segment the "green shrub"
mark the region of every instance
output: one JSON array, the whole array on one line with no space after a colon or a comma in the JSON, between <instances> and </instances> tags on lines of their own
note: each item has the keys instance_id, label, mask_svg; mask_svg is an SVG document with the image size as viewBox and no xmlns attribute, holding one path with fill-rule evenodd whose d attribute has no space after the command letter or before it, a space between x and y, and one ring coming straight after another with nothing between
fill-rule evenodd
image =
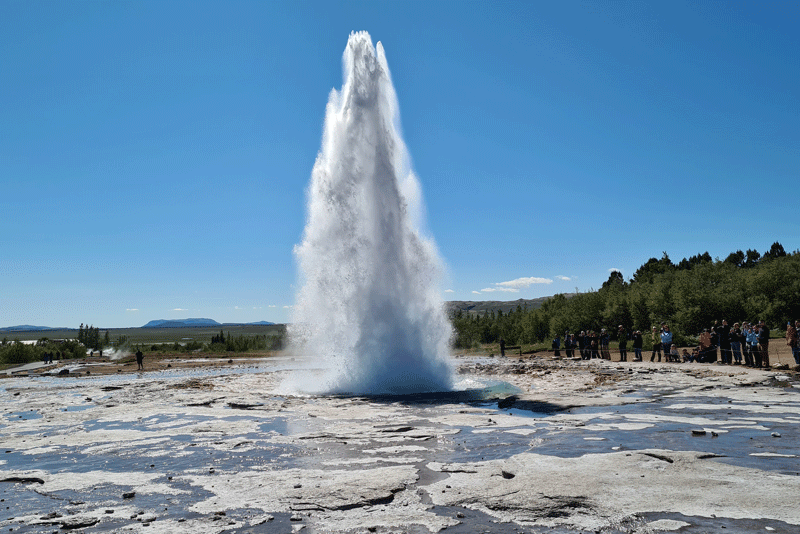
<instances>
[{"instance_id":1,"label":"green shrub","mask_svg":"<svg viewBox=\"0 0 800 534\"><path fill-rule=\"evenodd\" d=\"M23 344L17 340L9 345L4 345L0 350L0 362L8 364L23 364L32 362L40 359L40 349L32 345Z\"/></svg>"},{"instance_id":2,"label":"green shrub","mask_svg":"<svg viewBox=\"0 0 800 534\"><path fill-rule=\"evenodd\" d=\"M183 347L186 352L193 352L193 351L201 349L203 347L203 343L202 343L198 341L190 341Z\"/></svg>"},{"instance_id":3,"label":"green shrub","mask_svg":"<svg viewBox=\"0 0 800 534\"><path fill-rule=\"evenodd\" d=\"M206 345L205 350L212 353L227 352L245 352L259 350L279 350L283 348L284 342L284 335L276 335L234 336L230 334L226 336L221 335L212 337L212 343Z\"/></svg>"}]
</instances>

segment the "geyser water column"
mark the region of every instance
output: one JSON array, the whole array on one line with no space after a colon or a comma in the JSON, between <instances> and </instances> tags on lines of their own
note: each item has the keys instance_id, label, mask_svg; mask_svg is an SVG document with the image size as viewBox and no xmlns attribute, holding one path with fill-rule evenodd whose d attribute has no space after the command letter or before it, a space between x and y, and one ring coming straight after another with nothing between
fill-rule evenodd
<instances>
[{"instance_id":1,"label":"geyser water column","mask_svg":"<svg viewBox=\"0 0 800 534\"><path fill-rule=\"evenodd\" d=\"M294 349L328 371L321 376L306 374L306 380L293 380L295 388L316 393L399 394L450 390L452 383L449 346L452 329L445 313L440 284L442 265L432 238L421 235L422 205L419 183L410 166L410 159L401 136L398 104L381 42L374 48L368 32L351 33L343 58L344 82L341 91L331 90L327 106L321 150L314 165L308 192L307 221L302 241L295 249L301 280L289 333Z\"/></svg>"}]
</instances>

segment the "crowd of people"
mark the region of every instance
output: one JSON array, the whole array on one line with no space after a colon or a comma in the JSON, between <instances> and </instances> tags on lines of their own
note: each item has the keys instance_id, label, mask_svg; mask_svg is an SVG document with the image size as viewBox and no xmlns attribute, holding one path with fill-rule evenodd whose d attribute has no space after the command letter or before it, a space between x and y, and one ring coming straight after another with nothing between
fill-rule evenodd
<instances>
[{"instance_id":1,"label":"crowd of people","mask_svg":"<svg viewBox=\"0 0 800 534\"><path fill-rule=\"evenodd\" d=\"M728 324L727 320L721 320L700 332L698 345L691 350L684 348L680 353L669 325L665 323L652 327L649 334L651 347L650 361L662 361L662 353L665 362L690 362L713 363L718 362L725 365L741 365L757 368L770 368L769 352L770 330L763 321ZM584 361L596 358L611 360L611 352L609 348L612 335L604 328L598 332L593 330L582 331L578 334L564 333L563 349L567 358L575 357L575 351ZM624 326L619 325L616 337L619 341L619 353L620 361L628 361L628 347L629 341L633 352L632 361L643 361L644 338L641 331L635 330L629 336ZM796 364L800 366L800 321L796 321L794 325L790 322L787 326L786 343L791 349ZM553 340L552 347L556 356L560 356L561 339L557 337Z\"/></svg>"},{"instance_id":2,"label":"crowd of people","mask_svg":"<svg viewBox=\"0 0 800 534\"><path fill-rule=\"evenodd\" d=\"M742 322L742 325L735 323L731 326L724 319L721 323L715 322L711 328L705 328L699 337L699 344L688 357L688 361L695 361L712 363L719 360L721 364L730 365L741 365L760 368L770 366L769 353L770 330L762 320L757 323Z\"/></svg>"}]
</instances>

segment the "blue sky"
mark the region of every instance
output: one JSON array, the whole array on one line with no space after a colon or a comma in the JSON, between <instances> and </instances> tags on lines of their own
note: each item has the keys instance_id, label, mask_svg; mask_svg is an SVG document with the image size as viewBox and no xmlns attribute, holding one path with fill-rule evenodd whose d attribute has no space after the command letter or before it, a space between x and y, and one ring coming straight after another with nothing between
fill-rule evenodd
<instances>
[{"instance_id":1,"label":"blue sky","mask_svg":"<svg viewBox=\"0 0 800 534\"><path fill-rule=\"evenodd\" d=\"M365 30L384 45L400 105L404 136L423 189L429 229L448 268L442 296L448 300L515 300L600 287L614 268L629 278L640 265L666 251L674 261L707 251L720 260L736 249L765 251L777 240L789 251L800 249L800 4L793 2L367 2L37 1L5 0L0 6L0 326L18 325L126 327L161 318L209 317L221 322L288 321L296 290L297 272L292 249L300 240L305 219L305 192L319 147L328 92L342 85L341 58L350 31Z\"/></svg>"}]
</instances>

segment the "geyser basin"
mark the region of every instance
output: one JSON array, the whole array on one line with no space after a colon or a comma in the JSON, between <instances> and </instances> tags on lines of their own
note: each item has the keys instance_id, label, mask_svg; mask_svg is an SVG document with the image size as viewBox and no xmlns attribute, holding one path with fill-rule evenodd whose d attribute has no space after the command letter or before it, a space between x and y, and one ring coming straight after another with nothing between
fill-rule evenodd
<instances>
[{"instance_id":1,"label":"geyser basin","mask_svg":"<svg viewBox=\"0 0 800 534\"><path fill-rule=\"evenodd\" d=\"M325 375L303 380L295 376L290 387L308 392L367 394L401 394L451 390L452 372L449 356L449 341L452 331L444 310L439 284L442 263L432 238L423 235L420 185L410 166L410 158L401 136L398 104L381 42L374 47L367 32L351 33L343 58L344 82L341 91L332 90L328 101L321 149L314 166L308 193L307 221L302 241L295 249L301 280L290 333L295 353L313 355L314 363L326 369Z\"/></svg>"},{"instance_id":2,"label":"geyser basin","mask_svg":"<svg viewBox=\"0 0 800 534\"><path fill-rule=\"evenodd\" d=\"M54 378L10 377L0 382L0 412L9 416L0 421L3 437L0 496L9 508L0 520L1 530L37 534L74 529L77 522L96 524L85 532L134 532L227 534L305 532L451 532L625 533L661 532L666 521L681 521L680 533L751 532L798 533L800 511L796 505L800 484L797 468L800 402L796 388L769 386L771 372L749 369L724 369L705 365L497 359L490 367L480 358L460 358L459 386L516 387L527 392L508 409L495 402L458 398L460 394L418 395L422 401L338 396L296 397L270 395L292 361L265 358L254 368L231 365L224 375L210 369L86 376ZM539 414L519 411L524 402L551 402L556 410ZM633 388L641 393L637 401L622 394ZM707 435L695 436L694 429L707 429ZM72 405L89 409L61 411Z\"/></svg>"}]
</instances>

